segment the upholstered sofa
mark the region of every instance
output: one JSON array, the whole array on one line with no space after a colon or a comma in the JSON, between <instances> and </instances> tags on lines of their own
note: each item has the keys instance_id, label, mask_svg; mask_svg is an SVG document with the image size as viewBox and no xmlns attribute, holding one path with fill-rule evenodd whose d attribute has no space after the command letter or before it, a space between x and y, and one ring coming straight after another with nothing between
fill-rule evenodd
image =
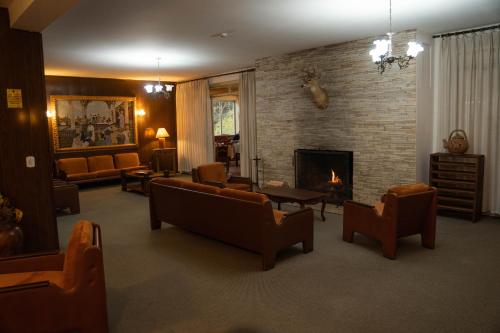
<instances>
[{"instance_id":1,"label":"upholstered sofa","mask_svg":"<svg viewBox=\"0 0 500 333\"><path fill-rule=\"evenodd\" d=\"M228 188L241 190L248 191L252 191L252 182L250 178L244 177L232 176L228 178L226 175L224 164L219 162L214 163L206 164L192 169L192 178L193 182L201 183L203 184L215 186L221 188Z\"/></svg>"},{"instance_id":2,"label":"upholstered sofa","mask_svg":"<svg viewBox=\"0 0 500 333\"><path fill-rule=\"evenodd\" d=\"M274 267L277 251L301 242L305 253L313 251L313 211L309 208L290 213L274 210L268 198L262 194L225 188L221 189L213 186L190 182L172 178L155 178L150 185L150 225L152 230L161 229L161 223L165 222L188 230L203 235L262 254L262 266L265 271Z\"/></svg>"},{"instance_id":3,"label":"upholstered sofa","mask_svg":"<svg viewBox=\"0 0 500 333\"><path fill-rule=\"evenodd\" d=\"M136 152L120 153L113 155L101 155L85 157L65 158L57 160L56 165L58 177L66 181L77 184L107 180L120 178L121 171L126 171L137 170L146 168L146 166L140 164L139 158Z\"/></svg>"}]
</instances>

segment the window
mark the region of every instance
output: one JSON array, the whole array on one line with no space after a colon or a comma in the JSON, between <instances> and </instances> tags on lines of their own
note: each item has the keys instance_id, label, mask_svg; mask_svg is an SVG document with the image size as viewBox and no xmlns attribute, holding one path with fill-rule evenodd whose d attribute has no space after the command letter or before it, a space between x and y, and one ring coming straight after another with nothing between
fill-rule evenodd
<instances>
[{"instance_id":1,"label":"window","mask_svg":"<svg viewBox=\"0 0 500 333\"><path fill-rule=\"evenodd\" d=\"M213 124L214 136L227 135L234 135L239 133L239 123L237 106L235 100L223 99L212 99Z\"/></svg>"}]
</instances>

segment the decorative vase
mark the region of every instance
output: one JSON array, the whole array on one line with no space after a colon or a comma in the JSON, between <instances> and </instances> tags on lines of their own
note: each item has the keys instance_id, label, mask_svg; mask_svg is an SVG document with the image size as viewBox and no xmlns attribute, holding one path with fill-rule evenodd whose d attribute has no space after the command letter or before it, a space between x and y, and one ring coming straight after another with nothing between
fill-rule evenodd
<instances>
[{"instance_id":1,"label":"decorative vase","mask_svg":"<svg viewBox=\"0 0 500 333\"><path fill-rule=\"evenodd\" d=\"M450 153L455 154L464 154L468 150L469 146L467 136L464 130L456 129L450 133L448 140L443 139L443 145Z\"/></svg>"},{"instance_id":2,"label":"decorative vase","mask_svg":"<svg viewBox=\"0 0 500 333\"><path fill-rule=\"evenodd\" d=\"M0 257L13 255L21 253L23 244L23 233L21 229L14 223L7 223L5 224L0 224Z\"/></svg>"}]
</instances>

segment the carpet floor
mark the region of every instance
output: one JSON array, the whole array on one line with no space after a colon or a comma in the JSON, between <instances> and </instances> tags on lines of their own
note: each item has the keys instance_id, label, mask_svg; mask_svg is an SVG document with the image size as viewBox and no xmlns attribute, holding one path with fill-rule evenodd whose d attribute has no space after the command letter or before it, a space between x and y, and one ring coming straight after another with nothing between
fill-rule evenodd
<instances>
[{"instance_id":1,"label":"carpet floor","mask_svg":"<svg viewBox=\"0 0 500 333\"><path fill-rule=\"evenodd\" d=\"M500 219L484 218L476 224L463 220L438 217L436 248L432 250L421 247L418 235L399 240L397 261L383 258L379 244L356 233L354 244L341 241L342 216L328 213L326 222L320 221L319 212L315 212L315 250L304 255L299 244L279 254L275 269L263 272L259 255L164 224L161 230L151 231L149 227L148 199L138 194L122 192L117 185L83 189L80 193L81 214L57 217L61 247L65 249L73 224L82 218L101 224L107 292L110 332L240 332L244 333L289 332L500 332Z\"/></svg>"}]
</instances>

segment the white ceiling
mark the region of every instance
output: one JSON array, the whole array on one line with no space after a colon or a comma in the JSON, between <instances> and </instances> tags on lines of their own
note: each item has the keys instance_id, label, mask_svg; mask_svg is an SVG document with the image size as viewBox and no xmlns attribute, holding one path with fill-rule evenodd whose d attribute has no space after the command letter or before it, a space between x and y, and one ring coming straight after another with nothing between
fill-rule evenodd
<instances>
[{"instance_id":1,"label":"white ceiling","mask_svg":"<svg viewBox=\"0 0 500 333\"><path fill-rule=\"evenodd\" d=\"M153 79L156 75L156 58L161 57L161 79L178 81L230 71L252 66L258 58L382 34L388 31L388 0L115 0L81 0L69 12L55 21L43 31L46 74L55 75L141 79ZM393 31L416 29L428 33L439 33L492 24L500 22L500 0L393 0ZM227 31L233 32L225 39L210 36Z\"/></svg>"}]
</instances>

